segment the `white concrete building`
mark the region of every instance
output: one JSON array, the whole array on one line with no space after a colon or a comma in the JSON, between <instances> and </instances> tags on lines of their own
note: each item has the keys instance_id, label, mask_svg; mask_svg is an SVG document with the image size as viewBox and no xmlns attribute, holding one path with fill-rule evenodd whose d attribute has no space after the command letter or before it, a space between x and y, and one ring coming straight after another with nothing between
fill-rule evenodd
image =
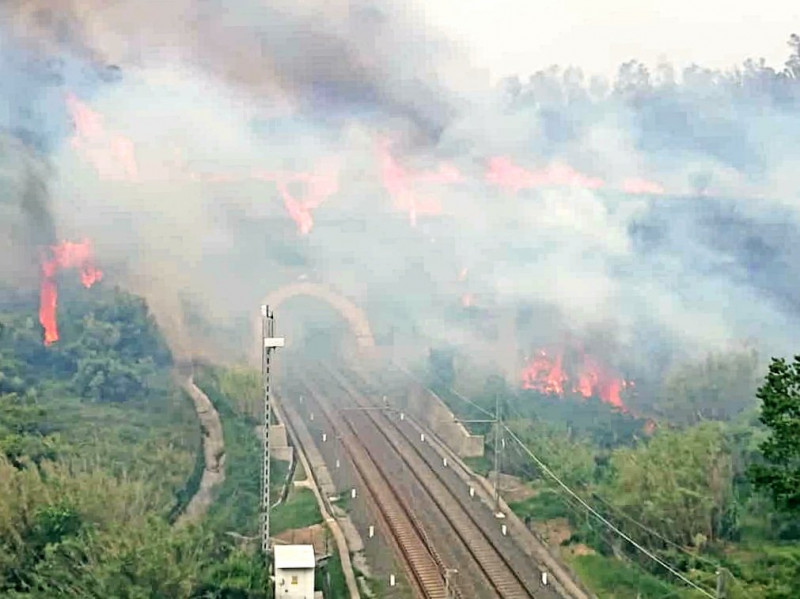
<instances>
[{"instance_id":1,"label":"white concrete building","mask_svg":"<svg viewBox=\"0 0 800 599\"><path fill-rule=\"evenodd\" d=\"M313 545L274 545L275 599L314 599L314 582L315 560Z\"/></svg>"}]
</instances>

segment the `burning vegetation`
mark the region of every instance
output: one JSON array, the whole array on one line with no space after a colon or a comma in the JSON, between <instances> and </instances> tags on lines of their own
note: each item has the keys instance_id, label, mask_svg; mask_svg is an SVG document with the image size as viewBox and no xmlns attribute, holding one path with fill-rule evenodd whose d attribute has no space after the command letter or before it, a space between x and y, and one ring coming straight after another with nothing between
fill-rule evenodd
<instances>
[{"instance_id":1,"label":"burning vegetation","mask_svg":"<svg viewBox=\"0 0 800 599\"><path fill-rule=\"evenodd\" d=\"M439 184L454 183L461 180L461 172L453 166L445 163L441 164L437 170L429 171L412 171L399 164L391 152L391 143L383 139L378 145L377 153L383 185L393 200L395 209L408 213L411 226L416 226L417 216L423 214L438 214L442 211L440 201L436 198L421 194L416 188L420 184Z\"/></svg>"},{"instance_id":2,"label":"burning vegetation","mask_svg":"<svg viewBox=\"0 0 800 599\"><path fill-rule=\"evenodd\" d=\"M594 396L622 411L627 411L620 394L622 390L635 384L631 381L627 381L607 367L597 358L581 350L568 352L563 349L558 349L550 352L540 349L528 361L521 375L522 388L549 395L563 396L568 392L588 398Z\"/></svg>"},{"instance_id":3,"label":"burning vegetation","mask_svg":"<svg viewBox=\"0 0 800 599\"><path fill-rule=\"evenodd\" d=\"M185 164L182 172L189 180L222 183L239 182L249 179L274 183L288 215L295 222L299 235L309 235L314 225L312 213L327 199L339 192L339 166L335 157L318 161L314 169L308 171L266 170L254 169L250 175L223 174L209 175L195 172ZM69 91L63 98L74 129L70 144L82 158L95 169L100 180L137 181L142 170L136 159L136 147L128 137L109 130L104 123L104 116ZM418 216L442 214L441 200L426 187L464 182L465 178L460 169L451 163L441 162L437 168L429 170L415 170L402 165L392 152L393 143L383 136L377 143L375 154L378 174L384 188L392 200L394 209L408 214L410 226L416 226ZM499 188L516 193L524 189L536 189L552 187L573 187L596 190L608 187L604 179L581 172L564 162L557 161L537 169L527 169L506 156L496 156L488 159L483 177L485 181ZM624 179L617 188L627 194L661 195L667 191L661 184L647 179L634 177ZM181 177L180 169L171 175Z\"/></svg>"},{"instance_id":4,"label":"burning vegetation","mask_svg":"<svg viewBox=\"0 0 800 599\"><path fill-rule=\"evenodd\" d=\"M111 132L106 129L102 115L93 110L73 93L67 93L65 97L66 106L74 127L74 135L71 141L73 147L86 161L94 166L100 178L111 180L136 180L138 176L138 169L133 141L123 135Z\"/></svg>"},{"instance_id":5,"label":"burning vegetation","mask_svg":"<svg viewBox=\"0 0 800 599\"><path fill-rule=\"evenodd\" d=\"M332 161L324 161L317 165L316 171L304 172L274 172L258 171L253 173L253 177L265 181L274 181L288 214L297 225L298 231L301 235L307 235L313 229L313 222L312 211L319 207L327 198L333 195L338 191L339 181L339 173L338 166ZM297 186L302 186L304 192L302 197L298 197Z\"/></svg>"},{"instance_id":6,"label":"burning vegetation","mask_svg":"<svg viewBox=\"0 0 800 599\"><path fill-rule=\"evenodd\" d=\"M78 269L83 286L89 288L102 279L103 273L94 266L93 249L89 239L78 242L64 241L56 245L51 246L42 251L39 319L44 331L44 345L50 345L59 339L57 320L57 312L58 294L57 275L61 270L70 269Z\"/></svg>"},{"instance_id":7,"label":"burning vegetation","mask_svg":"<svg viewBox=\"0 0 800 599\"><path fill-rule=\"evenodd\" d=\"M622 332L614 360L589 337L540 348L527 361L513 390L493 385L487 409L499 409L498 388L525 443L589 500L602 496L624 519L600 509L638 541L669 561L678 546L712 558L681 560L692 580L713 585L714 572L701 564L736 558L741 531L766 542L734 568L748 585L738 596L792 596L800 554L770 543L785 534L743 476L762 428L751 427L758 363L747 356L681 368L678 359L753 334L772 356L797 346L796 252L798 180L793 167L800 117L800 37L791 37L792 54L781 71L750 61L730 72L625 63L613 83L589 79L575 69L523 73L483 92L444 45L418 30L405 8L320 5L320 19L311 3L158 3L137 11L95 0L61 2L4 2L0 22L1 140L8 134L37 147L37 161L1 153L0 254L17 276L41 247L39 316L46 346L59 341L57 309L61 270L77 271L85 288L101 280L89 240L57 242L59 229L80 232L111 251L102 261L120 260L114 271L139 279L165 324L184 322L187 295L209 319L209 337L243 321L258 295L300 274L332 284L364 304L401 359L430 339L472 351L506 308L534 303L530 338L556 340L559 330L589 330L603 322ZM171 394L150 383L154 364L167 379L170 362L143 304L118 296L107 303L126 309L90 309L109 334L85 336L50 353L79 398L112 403ZM155 557L138 572L114 561L113 526L104 545L81 529L63 543L91 542L87 560L103 570L81 569L75 581L63 578L63 552L44 552L18 541L42 537L36 522L0 539L18 555L0 571L0 592L54 594L58 588L87 588L121 579L142 591L169 594L175 580L151 566L175 561L142 543L177 549L164 527L140 536L132 550ZM25 389L35 368L45 380L54 375L49 361L26 360L27 316L15 335L0 335L0 400L12 409L0 409L0 449L36 447L34 435L20 444L18 416L39 418L19 401L50 396L61 406L61 384ZM604 574L642 557L619 542L608 545L587 520L572 538L590 542ZM522 322L510 318L498 326L497 345L480 353L508 368ZM186 481L195 445L178 457L169 441L169 480ZM767 415L792 405L778 386L761 392ZM114 82L93 74L101 57L123 65ZM771 382L800 379L800 367L776 363ZM185 572L212 571L187 544ZM639 395L614 364L617 354L636 376ZM543 482L524 452L518 474ZM630 572L634 586L612 590L619 596L641 592L639 570ZM22 516L65 507L20 504ZM344 215L323 228L315 210ZM769 571L751 567L765 554L778 564ZM180 491L159 479L153 488L170 490L162 505ZM68 525L92 503L74 502ZM0 481L17 476L15 467L1 464ZM75 327L72 310L62 312L62 329ZM332 345L328 335L314 334L311 345ZM59 497L38 487L25 498ZM223 590L201 584L185 594ZM786 521L797 536L797 509ZM282 236L290 217L298 235ZM256 514L257 492L244 503ZM70 452L45 454L77 462ZM439 369L454 378L452 360ZM659 583L655 595L676 595ZM163 524L154 512L141 522ZM289 215L273 226L272 212ZM406 218L386 218L391 208ZM87 300L106 303L96 291ZM112 455L145 455L128 449ZM642 443L641 429L655 438Z\"/></svg>"},{"instance_id":8,"label":"burning vegetation","mask_svg":"<svg viewBox=\"0 0 800 599\"><path fill-rule=\"evenodd\" d=\"M600 189L606 187L606 183L603 179L581 173L568 164L560 162L553 162L544 168L532 170L528 170L514 163L509 157L492 157L488 162L488 166L485 176L487 181L505 189L515 192L525 189L548 187L577 187L587 189ZM620 186L621 191L631 194L645 194L658 195L666 193L664 187L658 183L644 179L636 178L626 178Z\"/></svg>"}]
</instances>

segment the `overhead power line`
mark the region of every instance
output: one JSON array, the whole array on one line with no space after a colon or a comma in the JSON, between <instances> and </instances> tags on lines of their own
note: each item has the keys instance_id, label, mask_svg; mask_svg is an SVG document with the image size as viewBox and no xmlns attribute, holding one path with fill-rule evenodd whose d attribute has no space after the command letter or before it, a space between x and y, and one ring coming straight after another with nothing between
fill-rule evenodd
<instances>
[{"instance_id":1,"label":"overhead power line","mask_svg":"<svg viewBox=\"0 0 800 599\"><path fill-rule=\"evenodd\" d=\"M464 396L454 389L448 389L455 397L468 404L475 408L484 414L490 417L494 417L494 414L488 410L484 408L472 400Z\"/></svg>"},{"instance_id":2,"label":"overhead power line","mask_svg":"<svg viewBox=\"0 0 800 599\"><path fill-rule=\"evenodd\" d=\"M660 565L683 582L711 599L715 599L715 594L702 587L687 577L674 567L637 542L603 516L567 485L543 462L531 451L507 425L502 426L508 434L538 466L542 471L550 477L567 493L579 503L590 513L606 526L628 542L645 555Z\"/></svg>"},{"instance_id":3,"label":"overhead power line","mask_svg":"<svg viewBox=\"0 0 800 599\"><path fill-rule=\"evenodd\" d=\"M701 561L716 568L721 567L719 563L698 554L690 551L678 544L666 538L655 530L640 522L609 502L601 496L596 493L592 493L592 497L598 500L610 509L614 510L617 514L656 538L660 540L664 543L678 550L691 557Z\"/></svg>"},{"instance_id":4,"label":"overhead power line","mask_svg":"<svg viewBox=\"0 0 800 599\"><path fill-rule=\"evenodd\" d=\"M507 425L503 424L503 427L529 457L534 460L537 465L585 509L609 528L630 543L645 555L656 562L685 583L707 596L713 599L717 596L690 580L674 567L634 540L597 511L565 483L543 462L531 451ZM666 539L648 527L623 512L621 514L633 523L670 545L697 559L719 568L719 564L691 552ZM494 416L490 412L472 400L464 396L454 389L450 388L450 393L458 399L472 406L487 415ZM517 418L525 418L508 403L506 409L512 411ZM611 507L605 500L598 496L603 503Z\"/></svg>"}]
</instances>

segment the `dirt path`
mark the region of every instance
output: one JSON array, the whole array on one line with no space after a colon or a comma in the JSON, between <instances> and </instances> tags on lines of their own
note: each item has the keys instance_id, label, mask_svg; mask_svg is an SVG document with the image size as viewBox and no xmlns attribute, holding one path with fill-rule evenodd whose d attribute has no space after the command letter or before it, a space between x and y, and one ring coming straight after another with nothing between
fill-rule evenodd
<instances>
[{"instance_id":1,"label":"dirt path","mask_svg":"<svg viewBox=\"0 0 800 599\"><path fill-rule=\"evenodd\" d=\"M190 376L182 384L191 397L201 425L203 447L205 466L198 490L189 502L184 512L178 520L178 524L196 521L205 514L211 504L213 490L225 480L225 450L221 423L218 413L209 399L194 383Z\"/></svg>"}]
</instances>

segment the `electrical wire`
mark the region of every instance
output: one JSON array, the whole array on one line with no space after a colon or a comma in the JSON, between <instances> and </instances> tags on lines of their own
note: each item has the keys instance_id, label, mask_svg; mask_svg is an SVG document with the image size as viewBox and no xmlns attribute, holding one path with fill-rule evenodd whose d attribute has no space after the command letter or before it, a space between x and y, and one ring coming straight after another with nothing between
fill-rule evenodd
<instances>
[{"instance_id":1,"label":"electrical wire","mask_svg":"<svg viewBox=\"0 0 800 599\"><path fill-rule=\"evenodd\" d=\"M620 509L613 505L596 493L592 493L592 496L608 507L614 510L617 514L668 545L678 550L691 557L699 560L718 569L720 564L705 557L692 552L674 542L669 540L659 533L646 525L640 522ZM507 409L520 419L524 419L523 415L510 404L506 404Z\"/></svg>"},{"instance_id":2,"label":"electrical wire","mask_svg":"<svg viewBox=\"0 0 800 599\"><path fill-rule=\"evenodd\" d=\"M598 523L593 524L591 517L573 498L560 492L559 497L565 508L575 517L576 523L586 517L585 524L593 533L597 542L606 547L613 553L617 551L611 538L615 538L612 532L602 525L598 527ZM515 455L526 458L525 462L519 465L521 471L525 474L530 475L534 474L530 462L516 444L510 447L515 448ZM632 560L629 564L644 574L649 575L650 573L637 562ZM658 599L663 599L673 596L680 591L676 590L670 592L663 596Z\"/></svg>"},{"instance_id":3,"label":"electrical wire","mask_svg":"<svg viewBox=\"0 0 800 599\"><path fill-rule=\"evenodd\" d=\"M598 500L606 506L613 510L619 515L653 536L657 538L666 544L684 553L689 556L713 566L718 569L721 565L705 557L690 551L678 544L666 538L656 531L632 517L619 508L615 506L601 496L596 493L592 493L592 497Z\"/></svg>"},{"instance_id":4,"label":"electrical wire","mask_svg":"<svg viewBox=\"0 0 800 599\"><path fill-rule=\"evenodd\" d=\"M715 599L715 595L696 583L633 539L598 512L559 478L555 473L530 450L508 426L503 424L503 428L508 434L538 466L541 470L549 476L566 492L602 523L628 542L645 555L663 567L686 584L711 599Z\"/></svg>"},{"instance_id":5,"label":"electrical wire","mask_svg":"<svg viewBox=\"0 0 800 599\"><path fill-rule=\"evenodd\" d=\"M484 408L475 402L464 396L454 389L451 388L447 390L457 398L466 403L472 406L484 414L491 418L495 418L495 414Z\"/></svg>"},{"instance_id":6,"label":"electrical wire","mask_svg":"<svg viewBox=\"0 0 800 599\"><path fill-rule=\"evenodd\" d=\"M529 449L507 425L502 423L502 427L509 435L538 466L542 471L550 477L565 491L586 510L606 526L628 542L645 555L663 567L672 574L689 586L695 589L711 599L715 599L715 595L685 576L681 572L630 537L597 511L567 485L542 461ZM477 409L484 414L495 419L496 415L451 388L449 390L452 395ZM514 416L521 417L520 413L505 402L506 409L515 412ZM636 523L646 529L645 526L630 518ZM690 556L697 557L693 553L687 552Z\"/></svg>"}]
</instances>

